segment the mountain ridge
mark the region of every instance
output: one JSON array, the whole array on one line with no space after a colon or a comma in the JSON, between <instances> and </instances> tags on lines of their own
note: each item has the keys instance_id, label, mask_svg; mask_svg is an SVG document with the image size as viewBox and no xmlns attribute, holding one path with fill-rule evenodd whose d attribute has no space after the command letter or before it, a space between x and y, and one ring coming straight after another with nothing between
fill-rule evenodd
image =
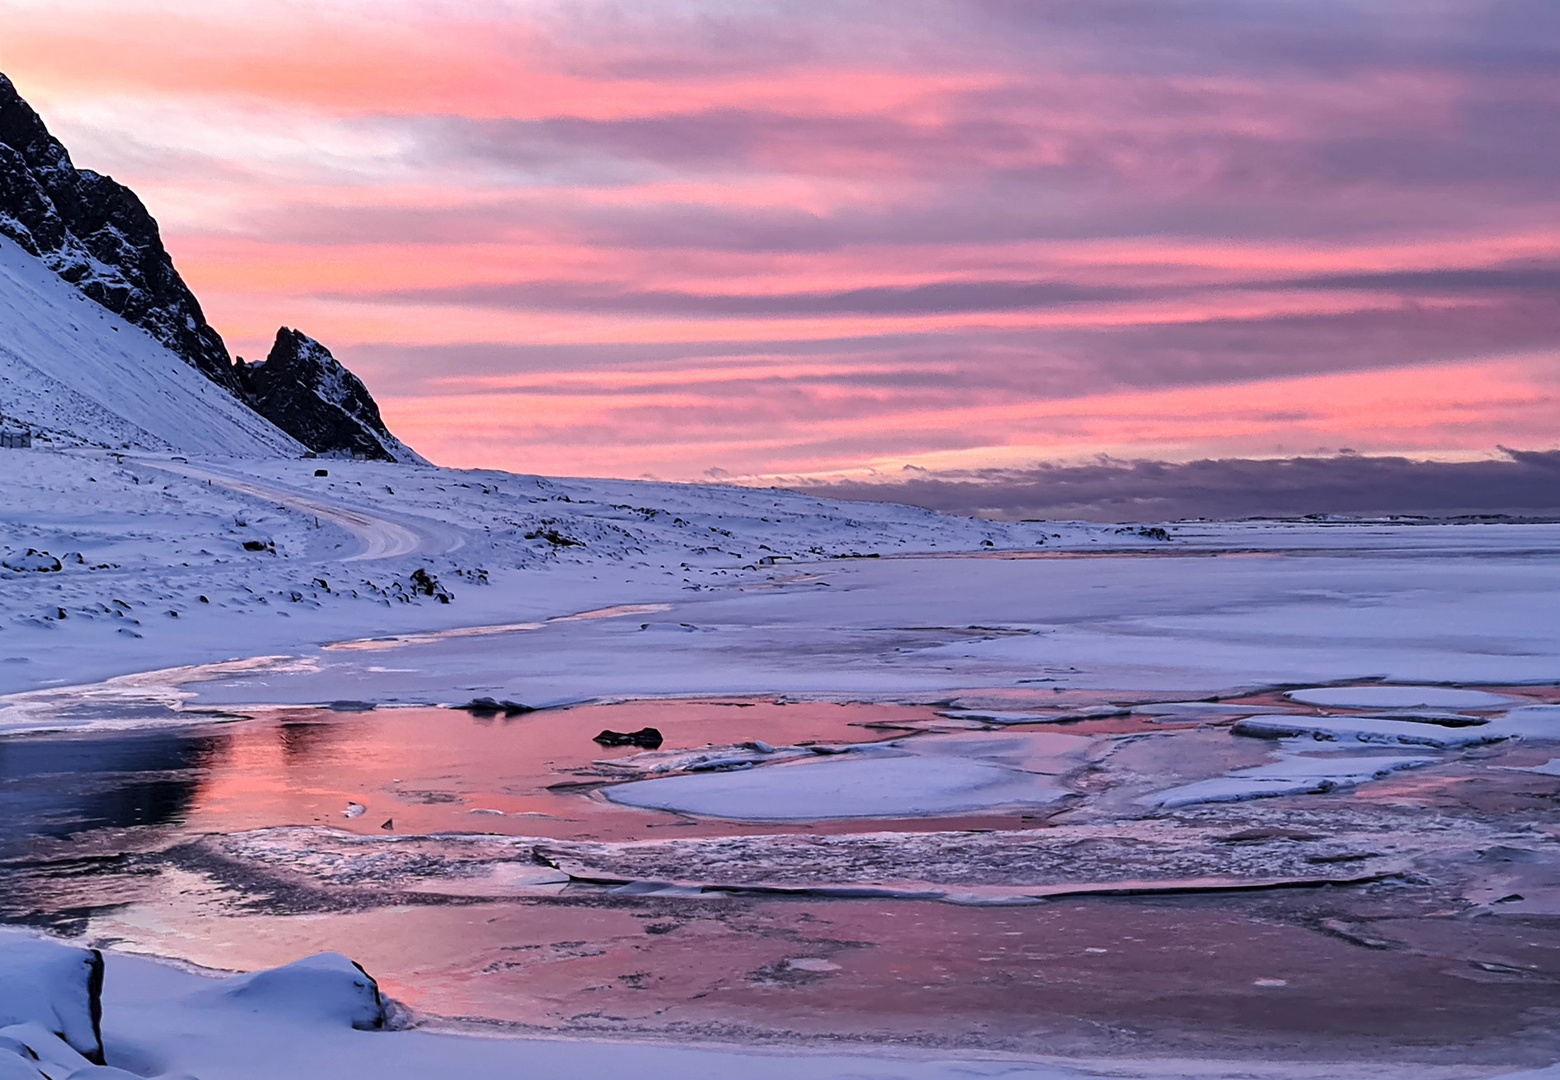
<instances>
[{"instance_id":1,"label":"mountain ridge","mask_svg":"<svg viewBox=\"0 0 1560 1080\"><path fill-rule=\"evenodd\" d=\"M366 387L310 338L325 360L291 366L288 379L254 378L261 365L235 365L219 333L207 323L198 300L180 276L162 241L157 223L135 192L105 175L75 166L68 152L4 74L0 72L0 237L7 238L88 299L139 329L277 431L260 443L279 447L301 445L312 453L353 455L419 464L426 462L387 430ZM50 379L48 363L68 363L72 349L43 347L44 368L27 356L14 358L31 366L21 381L39 394ZM90 443L102 425L101 417L81 438Z\"/></svg>"}]
</instances>

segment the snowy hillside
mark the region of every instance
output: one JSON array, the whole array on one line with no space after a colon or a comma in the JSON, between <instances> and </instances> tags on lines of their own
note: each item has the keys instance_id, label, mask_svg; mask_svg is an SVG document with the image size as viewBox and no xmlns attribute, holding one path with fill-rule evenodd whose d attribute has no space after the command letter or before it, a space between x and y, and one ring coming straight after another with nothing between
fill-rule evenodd
<instances>
[{"instance_id":1,"label":"snowy hillside","mask_svg":"<svg viewBox=\"0 0 1560 1080\"><path fill-rule=\"evenodd\" d=\"M299 456L303 447L139 328L93 302L12 240L0 237L0 412L10 421L29 427L40 444L238 456Z\"/></svg>"}]
</instances>

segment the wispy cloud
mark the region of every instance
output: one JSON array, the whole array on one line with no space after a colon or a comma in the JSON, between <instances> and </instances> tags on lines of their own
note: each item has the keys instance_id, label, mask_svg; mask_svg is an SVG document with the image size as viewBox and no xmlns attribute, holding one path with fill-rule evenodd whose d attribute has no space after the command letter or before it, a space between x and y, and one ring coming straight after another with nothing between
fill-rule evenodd
<instances>
[{"instance_id":1,"label":"wispy cloud","mask_svg":"<svg viewBox=\"0 0 1560 1080\"><path fill-rule=\"evenodd\" d=\"M269 5L183 0L84 0L67 14L38 0L0 0L0 62L86 164L134 185L161 220L176 260L238 352L262 350L278 323L300 325L350 359L425 453L448 463L695 478L711 467L761 474L1031 461L1095 451L1186 459L1339 447L1446 457L1491 452L1500 441L1552 446L1560 330L1560 12L1549 0L1204 0L1164 5L1120 0L907 0L903 3L680 0L643 4L308 0Z\"/></svg>"}]
</instances>

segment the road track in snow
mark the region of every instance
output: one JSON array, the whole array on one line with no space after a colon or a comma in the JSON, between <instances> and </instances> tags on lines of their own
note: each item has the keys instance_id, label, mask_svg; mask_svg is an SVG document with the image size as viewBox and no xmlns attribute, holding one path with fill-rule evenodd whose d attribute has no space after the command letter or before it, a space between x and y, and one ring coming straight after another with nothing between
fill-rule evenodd
<instances>
[{"instance_id":1,"label":"road track in snow","mask_svg":"<svg viewBox=\"0 0 1560 1080\"><path fill-rule=\"evenodd\" d=\"M336 524L351 533L362 546L361 550L338 560L342 562L366 561L420 554L436 554L460 548L465 542L454 529L430 520L405 517L397 521L353 507L298 493L286 488L273 486L184 462L138 459L139 463L192 479L208 481L212 484Z\"/></svg>"}]
</instances>

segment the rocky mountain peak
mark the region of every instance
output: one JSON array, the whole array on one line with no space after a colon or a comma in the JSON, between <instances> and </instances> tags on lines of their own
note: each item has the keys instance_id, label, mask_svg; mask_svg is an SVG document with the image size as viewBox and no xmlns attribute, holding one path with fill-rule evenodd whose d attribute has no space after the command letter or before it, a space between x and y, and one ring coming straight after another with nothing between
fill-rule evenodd
<instances>
[{"instance_id":1,"label":"rocky mountain peak","mask_svg":"<svg viewBox=\"0 0 1560 1080\"><path fill-rule=\"evenodd\" d=\"M207 324L198 301L180 277L162 243L157 223L134 192L104 175L78 167L6 76L0 73L0 233L90 299L151 335L153 339L276 427L318 453L423 464L424 460L389 433L367 388L315 340L283 327L265 362L234 365L219 334Z\"/></svg>"},{"instance_id":2,"label":"rocky mountain peak","mask_svg":"<svg viewBox=\"0 0 1560 1080\"><path fill-rule=\"evenodd\" d=\"M240 360L235 368L242 388L253 409L314 452L326 456L357 457L406 463L425 463L423 459L392 435L383 423L376 403L362 382L335 359L326 347L299 331L281 327L266 360L251 364Z\"/></svg>"},{"instance_id":3,"label":"rocky mountain peak","mask_svg":"<svg viewBox=\"0 0 1560 1080\"><path fill-rule=\"evenodd\" d=\"M99 304L144 330L214 382L236 392L238 383L221 336L206 323L200 305L180 277L162 243L157 224L135 193L104 175L75 167L68 153L5 76L0 73L0 232L46 263L50 269Z\"/></svg>"}]
</instances>

